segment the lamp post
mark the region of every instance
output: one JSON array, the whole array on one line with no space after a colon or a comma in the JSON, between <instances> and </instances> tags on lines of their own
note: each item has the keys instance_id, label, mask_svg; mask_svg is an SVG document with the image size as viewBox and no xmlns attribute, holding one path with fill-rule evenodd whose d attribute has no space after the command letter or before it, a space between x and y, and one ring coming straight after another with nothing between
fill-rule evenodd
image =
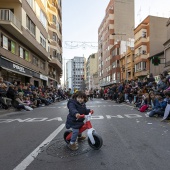
<instances>
[{"instance_id":1,"label":"lamp post","mask_svg":"<svg viewBox=\"0 0 170 170\"><path fill-rule=\"evenodd\" d=\"M126 42L126 47L125 60L125 73L126 81L128 81L128 77L127 66L127 39ZM126 35L126 33L112 33L112 35L121 35L121 41L122 39L122 35Z\"/></svg>"}]
</instances>

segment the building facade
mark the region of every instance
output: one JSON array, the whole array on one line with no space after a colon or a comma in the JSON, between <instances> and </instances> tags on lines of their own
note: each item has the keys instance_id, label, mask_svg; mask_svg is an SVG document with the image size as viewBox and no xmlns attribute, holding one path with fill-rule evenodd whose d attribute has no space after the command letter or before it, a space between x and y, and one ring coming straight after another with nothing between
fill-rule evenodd
<instances>
[{"instance_id":1,"label":"building facade","mask_svg":"<svg viewBox=\"0 0 170 170\"><path fill-rule=\"evenodd\" d=\"M99 65L99 69L98 67L99 73L99 78L100 86L105 86L114 79L114 76L117 82L118 77L120 80L120 68L118 69L113 68L115 64L115 63L119 63L120 58L119 54L115 56L111 55L113 50L114 50L117 45L113 47L119 41L123 40L127 41L128 38L133 38L134 36L133 30L134 28L134 0L124 0L123 2L114 0L110 0L105 12L105 16L98 30L98 47Z\"/></svg>"},{"instance_id":2,"label":"building facade","mask_svg":"<svg viewBox=\"0 0 170 170\"><path fill-rule=\"evenodd\" d=\"M57 59L57 64L52 62L51 63L52 58L50 54L52 50L52 37L50 33L49 28L53 25L50 21L50 15L48 12L52 6L52 1L48 0L27 0L23 1L17 0L0 0L0 35L1 40L0 53L0 75L7 81L13 82L14 80L20 83L25 83L30 82L36 86L45 85L43 86L52 85L57 85L60 81L62 71L61 66L62 60ZM50 68L52 69L53 73L53 77L49 76ZM61 58L62 47L60 45L59 53ZM50 77L53 78L51 82ZM59 9L61 11L61 5Z\"/></svg>"},{"instance_id":3,"label":"building facade","mask_svg":"<svg viewBox=\"0 0 170 170\"><path fill-rule=\"evenodd\" d=\"M86 88L91 89L98 88L98 75L95 74L98 74L98 56L96 52L95 54L91 54L88 58L86 64Z\"/></svg>"},{"instance_id":4,"label":"building facade","mask_svg":"<svg viewBox=\"0 0 170 170\"><path fill-rule=\"evenodd\" d=\"M138 79L142 79L148 75L149 73L153 73L154 76L156 76L162 72L164 68L164 65L160 64L161 65L155 66L153 65L151 59L154 55L161 54L163 50L163 44L166 40L166 36L167 32L166 28L167 18L158 17L152 16L148 16L136 27L134 31L135 39L135 55L134 59L135 71L135 77Z\"/></svg>"},{"instance_id":5,"label":"building facade","mask_svg":"<svg viewBox=\"0 0 170 170\"><path fill-rule=\"evenodd\" d=\"M168 72L169 72L170 75L170 20L169 18L166 25L167 29L167 35L166 40L164 44L164 51L165 65L164 70Z\"/></svg>"},{"instance_id":6,"label":"building facade","mask_svg":"<svg viewBox=\"0 0 170 170\"><path fill-rule=\"evenodd\" d=\"M85 67L86 61L85 57L77 57L79 56L75 57L71 60L66 63L66 80L67 88L71 88L71 90L84 90L85 88Z\"/></svg>"}]
</instances>

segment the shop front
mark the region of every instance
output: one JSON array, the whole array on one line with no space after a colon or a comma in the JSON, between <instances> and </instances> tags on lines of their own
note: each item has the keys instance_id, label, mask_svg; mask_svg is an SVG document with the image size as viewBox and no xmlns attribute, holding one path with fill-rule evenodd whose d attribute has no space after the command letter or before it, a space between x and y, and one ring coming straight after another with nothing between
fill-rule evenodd
<instances>
[{"instance_id":1,"label":"shop front","mask_svg":"<svg viewBox=\"0 0 170 170\"><path fill-rule=\"evenodd\" d=\"M41 84L42 85L45 87L48 85L48 77L44 75L40 74Z\"/></svg>"},{"instance_id":2,"label":"shop front","mask_svg":"<svg viewBox=\"0 0 170 170\"><path fill-rule=\"evenodd\" d=\"M48 86L51 87L57 88L58 87L58 83L57 82L54 78L48 77L49 79Z\"/></svg>"},{"instance_id":3,"label":"shop front","mask_svg":"<svg viewBox=\"0 0 170 170\"><path fill-rule=\"evenodd\" d=\"M25 83L30 83L33 77L34 78L38 80L40 77L41 76L37 73L21 65L11 61L12 60L9 60L1 56L0 59L0 76L2 76L6 82L7 81L8 81L12 83L12 82L17 81L18 84L22 83L27 84Z\"/></svg>"}]
</instances>

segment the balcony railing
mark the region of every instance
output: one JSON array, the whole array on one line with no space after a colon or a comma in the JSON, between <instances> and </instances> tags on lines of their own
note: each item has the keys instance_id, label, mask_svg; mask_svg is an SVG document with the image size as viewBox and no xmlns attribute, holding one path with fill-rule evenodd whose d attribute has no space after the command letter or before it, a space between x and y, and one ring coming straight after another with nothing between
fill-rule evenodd
<instances>
[{"instance_id":1,"label":"balcony railing","mask_svg":"<svg viewBox=\"0 0 170 170\"><path fill-rule=\"evenodd\" d=\"M13 23L20 31L21 29L21 23L15 16L12 12L11 10L7 9L0 9L0 21L9 21Z\"/></svg>"}]
</instances>

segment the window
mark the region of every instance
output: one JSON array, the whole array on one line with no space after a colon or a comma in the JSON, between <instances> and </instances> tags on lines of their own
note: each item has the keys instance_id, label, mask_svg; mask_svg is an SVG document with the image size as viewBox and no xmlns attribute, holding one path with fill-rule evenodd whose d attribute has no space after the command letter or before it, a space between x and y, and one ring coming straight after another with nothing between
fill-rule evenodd
<instances>
[{"instance_id":1,"label":"window","mask_svg":"<svg viewBox=\"0 0 170 170\"><path fill-rule=\"evenodd\" d=\"M146 31L143 31L142 33L142 37L145 38L146 38Z\"/></svg>"},{"instance_id":2,"label":"window","mask_svg":"<svg viewBox=\"0 0 170 170\"><path fill-rule=\"evenodd\" d=\"M55 57L56 59L57 55L57 51L55 50L53 50L53 57Z\"/></svg>"},{"instance_id":3,"label":"window","mask_svg":"<svg viewBox=\"0 0 170 170\"><path fill-rule=\"evenodd\" d=\"M112 76L112 80L116 80L116 73L113 73Z\"/></svg>"},{"instance_id":4,"label":"window","mask_svg":"<svg viewBox=\"0 0 170 170\"><path fill-rule=\"evenodd\" d=\"M29 62L30 62L29 52L24 49L21 47L19 47L19 56Z\"/></svg>"},{"instance_id":5,"label":"window","mask_svg":"<svg viewBox=\"0 0 170 170\"><path fill-rule=\"evenodd\" d=\"M19 56L22 58L24 58L24 52L22 47L19 47Z\"/></svg>"},{"instance_id":6,"label":"window","mask_svg":"<svg viewBox=\"0 0 170 170\"><path fill-rule=\"evenodd\" d=\"M38 66L38 58L34 56L33 56L32 60L32 64Z\"/></svg>"},{"instance_id":7,"label":"window","mask_svg":"<svg viewBox=\"0 0 170 170\"><path fill-rule=\"evenodd\" d=\"M16 52L16 46L15 42L11 41L11 51L14 55Z\"/></svg>"},{"instance_id":8,"label":"window","mask_svg":"<svg viewBox=\"0 0 170 170\"><path fill-rule=\"evenodd\" d=\"M56 24L56 17L57 16L53 15L53 23Z\"/></svg>"},{"instance_id":9,"label":"window","mask_svg":"<svg viewBox=\"0 0 170 170\"><path fill-rule=\"evenodd\" d=\"M1 34L2 41L1 42L1 46L5 49L11 51L11 53L16 54L16 43L7 38L6 36L2 35Z\"/></svg>"},{"instance_id":10,"label":"window","mask_svg":"<svg viewBox=\"0 0 170 170\"><path fill-rule=\"evenodd\" d=\"M53 40L56 41L58 40L57 34L54 32L53 33Z\"/></svg>"},{"instance_id":11,"label":"window","mask_svg":"<svg viewBox=\"0 0 170 170\"><path fill-rule=\"evenodd\" d=\"M40 43L45 49L46 47L46 40L42 34L40 34Z\"/></svg>"},{"instance_id":12,"label":"window","mask_svg":"<svg viewBox=\"0 0 170 170\"><path fill-rule=\"evenodd\" d=\"M146 62L143 62L143 70L146 70Z\"/></svg>"},{"instance_id":13,"label":"window","mask_svg":"<svg viewBox=\"0 0 170 170\"><path fill-rule=\"evenodd\" d=\"M27 19L26 21L27 27L31 34L35 36L35 25L31 19L27 16L26 20Z\"/></svg>"},{"instance_id":14,"label":"window","mask_svg":"<svg viewBox=\"0 0 170 170\"><path fill-rule=\"evenodd\" d=\"M60 26L57 20L56 22L56 26L59 31L60 31Z\"/></svg>"},{"instance_id":15,"label":"window","mask_svg":"<svg viewBox=\"0 0 170 170\"><path fill-rule=\"evenodd\" d=\"M30 60L29 59L29 55L28 51L25 50L25 54L24 59L29 62Z\"/></svg>"},{"instance_id":16,"label":"window","mask_svg":"<svg viewBox=\"0 0 170 170\"><path fill-rule=\"evenodd\" d=\"M8 50L8 38L3 35L2 38L3 39L2 42L2 47L7 50Z\"/></svg>"},{"instance_id":17,"label":"window","mask_svg":"<svg viewBox=\"0 0 170 170\"><path fill-rule=\"evenodd\" d=\"M46 62L42 61L40 63L40 68L44 70L45 70L45 63Z\"/></svg>"},{"instance_id":18,"label":"window","mask_svg":"<svg viewBox=\"0 0 170 170\"><path fill-rule=\"evenodd\" d=\"M41 9L40 11L40 21L45 28L47 27L47 20L45 16L45 15Z\"/></svg>"}]
</instances>

